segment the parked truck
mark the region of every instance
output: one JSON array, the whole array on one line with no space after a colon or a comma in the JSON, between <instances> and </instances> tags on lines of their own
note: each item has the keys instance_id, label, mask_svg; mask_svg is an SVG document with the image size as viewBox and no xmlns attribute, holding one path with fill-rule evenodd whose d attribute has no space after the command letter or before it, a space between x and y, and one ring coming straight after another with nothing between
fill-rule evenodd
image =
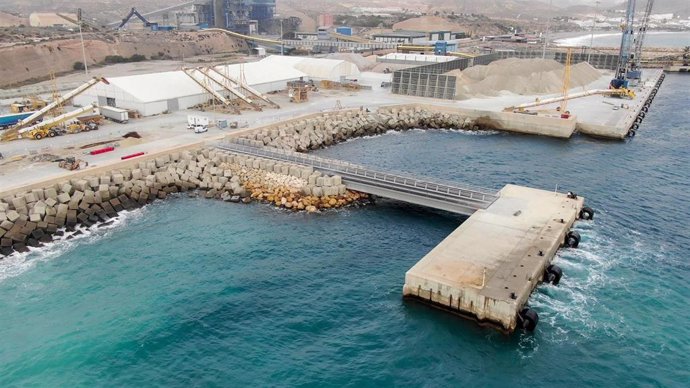
<instances>
[{"instance_id":1,"label":"parked truck","mask_svg":"<svg viewBox=\"0 0 690 388\"><path fill-rule=\"evenodd\" d=\"M127 123L129 118L129 114L127 110L109 106L100 106L100 114L105 117L111 120L122 124Z\"/></svg>"},{"instance_id":2,"label":"parked truck","mask_svg":"<svg viewBox=\"0 0 690 388\"><path fill-rule=\"evenodd\" d=\"M208 129L209 123L209 118L205 116L191 115L187 115L188 123L187 128L190 129L195 129L198 127L203 127L207 129Z\"/></svg>"},{"instance_id":3,"label":"parked truck","mask_svg":"<svg viewBox=\"0 0 690 388\"><path fill-rule=\"evenodd\" d=\"M17 124L21 120L25 119L33 114L35 112L23 112L19 113L14 113L10 114L0 115L0 129L3 129L11 127Z\"/></svg>"}]
</instances>

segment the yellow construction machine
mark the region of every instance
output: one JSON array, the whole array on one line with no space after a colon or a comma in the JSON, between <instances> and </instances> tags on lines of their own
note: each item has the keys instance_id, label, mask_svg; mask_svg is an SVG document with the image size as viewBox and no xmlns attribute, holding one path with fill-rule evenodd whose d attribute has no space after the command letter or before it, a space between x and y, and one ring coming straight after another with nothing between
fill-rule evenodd
<instances>
[{"instance_id":1,"label":"yellow construction machine","mask_svg":"<svg viewBox=\"0 0 690 388\"><path fill-rule=\"evenodd\" d=\"M631 100L635 98L635 93L632 89L624 88L620 88L616 89L610 89L610 95L616 97L631 99Z\"/></svg>"},{"instance_id":2,"label":"yellow construction machine","mask_svg":"<svg viewBox=\"0 0 690 388\"><path fill-rule=\"evenodd\" d=\"M49 130L56 126L51 124L58 120L62 123L77 116L72 115L76 111L70 112L57 116L52 119L37 123L41 119L51 112L55 115L55 110L68 101L100 82L110 84L104 77L95 77L90 80L62 96L56 98L52 101L34 112L28 117L21 120L13 127L4 131L0 137L0 140L7 141L23 138L30 137L34 139L41 139L45 137L54 136L59 133L55 130L51 131ZM80 113L84 113L90 109L94 106L89 106ZM70 115L68 119L64 119L66 115Z\"/></svg>"},{"instance_id":3,"label":"yellow construction machine","mask_svg":"<svg viewBox=\"0 0 690 388\"><path fill-rule=\"evenodd\" d=\"M28 96L26 99L18 101L13 102L10 106L10 112L15 113L32 112L43 108L49 103L37 96Z\"/></svg>"},{"instance_id":4,"label":"yellow construction machine","mask_svg":"<svg viewBox=\"0 0 690 388\"><path fill-rule=\"evenodd\" d=\"M78 170L82 168L83 167L88 167L88 162L85 161L80 159L76 159L75 157L68 157L63 160L58 161L58 166L61 168L71 171Z\"/></svg>"},{"instance_id":5,"label":"yellow construction machine","mask_svg":"<svg viewBox=\"0 0 690 388\"><path fill-rule=\"evenodd\" d=\"M98 129L98 125L93 122L83 123L77 120L78 116L95 111L96 107L93 105L89 105L64 114L51 119L45 120L39 123L29 127L21 129L14 133L15 138L3 137L3 140L13 140L19 138L28 138L36 140L40 140L47 137L53 137L67 133L73 133ZM11 135L11 133L7 133L4 135Z\"/></svg>"}]
</instances>

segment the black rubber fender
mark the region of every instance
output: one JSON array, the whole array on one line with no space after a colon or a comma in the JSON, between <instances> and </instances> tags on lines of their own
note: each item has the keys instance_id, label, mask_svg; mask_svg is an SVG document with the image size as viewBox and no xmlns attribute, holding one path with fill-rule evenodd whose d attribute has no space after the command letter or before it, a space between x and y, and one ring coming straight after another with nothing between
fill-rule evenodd
<instances>
[{"instance_id":1,"label":"black rubber fender","mask_svg":"<svg viewBox=\"0 0 690 388\"><path fill-rule=\"evenodd\" d=\"M519 322L522 328L527 331L534 331L539 321L538 313L529 307L525 307L519 312L518 317Z\"/></svg>"},{"instance_id":2,"label":"black rubber fender","mask_svg":"<svg viewBox=\"0 0 690 388\"><path fill-rule=\"evenodd\" d=\"M629 129L629 130L626 135L627 137L632 138L630 137L635 137L636 133L636 131L632 129Z\"/></svg>"},{"instance_id":3,"label":"black rubber fender","mask_svg":"<svg viewBox=\"0 0 690 388\"><path fill-rule=\"evenodd\" d=\"M581 237L579 233L575 231L569 231L566 235L564 241L564 245L569 248L576 248L578 247L581 240Z\"/></svg>"},{"instance_id":4,"label":"black rubber fender","mask_svg":"<svg viewBox=\"0 0 690 388\"><path fill-rule=\"evenodd\" d=\"M640 124L643 120L643 118L638 115L635 120L635 123Z\"/></svg>"},{"instance_id":5,"label":"black rubber fender","mask_svg":"<svg viewBox=\"0 0 690 388\"><path fill-rule=\"evenodd\" d=\"M646 113L644 112L640 112L638 115L638 117L644 119L646 115Z\"/></svg>"},{"instance_id":6,"label":"black rubber fender","mask_svg":"<svg viewBox=\"0 0 690 388\"><path fill-rule=\"evenodd\" d=\"M594 217L595 212L592 208L584 206L580 211L579 214L579 218L583 220L592 220Z\"/></svg>"},{"instance_id":7,"label":"black rubber fender","mask_svg":"<svg viewBox=\"0 0 690 388\"><path fill-rule=\"evenodd\" d=\"M631 129L635 131L639 129L639 125L636 123L632 125Z\"/></svg>"},{"instance_id":8,"label":"black rubber fender","mask_svg":"<svg viewBox=\"0 0 690 388\"><path fill-rule=\"evenodd\" d=\"M559 266L551 264L546 268L544 276L544 282L550 283L554 285L558 285L563 275L563 271Z\"/></svg>"}]
</instances>

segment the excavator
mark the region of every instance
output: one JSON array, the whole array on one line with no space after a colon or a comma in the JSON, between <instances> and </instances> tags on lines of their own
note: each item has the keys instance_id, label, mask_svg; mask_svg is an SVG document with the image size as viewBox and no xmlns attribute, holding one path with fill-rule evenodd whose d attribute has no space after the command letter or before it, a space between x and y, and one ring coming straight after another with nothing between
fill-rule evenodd
<instances>
[{"instance_id":1,"label":"excavator","mask_svg":"<svg viewBox=\"0 0 690 388\"><path fill-rule=\"evenodd\" d=\"M66 157L65 159L58 162L58 166L61 168L71 171L78 170L82 168L83 167L88 167L88 162L85 161L80 159L76 159L75 157Z\"/></svg>"}]
</instances>

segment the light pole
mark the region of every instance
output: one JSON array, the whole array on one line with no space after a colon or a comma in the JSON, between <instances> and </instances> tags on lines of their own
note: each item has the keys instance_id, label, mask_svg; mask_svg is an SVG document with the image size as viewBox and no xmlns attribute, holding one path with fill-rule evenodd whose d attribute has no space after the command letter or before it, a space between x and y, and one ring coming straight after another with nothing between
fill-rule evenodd
<instances>
[{"instance_id":1,"label":"light pole","mask_svg":"<svg viewBox=\"0 0 690 388\"><path fill-rule=\"evenodd\" d=\"M85 73L88 77L88 66L86 58L84 41L82 31L82 11L80 7L77 11L77 22L79 30L80 37L82 49L83 59Z\"/></svg>"},{"instance_id":2,"label":"light pole","mask_svg":"<svg viewBox=\"0 0 690 388\"><path fill-rule=\"evenodd\" d=\"M542 59L545 59L546 51L547 44L548 40L550 25L550 23L552 16L550 16L547 20L547 24L545 33L543 46L542 53ZM552 0L550 0L549 3L549 13L551 14L552 10L553 10L552 5Z\"/></svg>"},{"instance_id":3,"label":"light pole","mask_svg":"<svg viewBox=\"0 0 690 388\"><path fill-rule=\"evenodd\" d=\"M280 32L281 50L281 56L284 55L284 51L283 32L283 18L281 18L280 21Z\"/></svg>"},{"instance_id":4,"label":"light pole","mask_svg":"<svg viewBox=\"0 0 690 388\"><path fill-rule=\"evenodd\" d=\"M589 48L587 61L588 63L590 62L591 54L593 48L594 30L595 30L596 18L597 17L599 1L595 1L595 12L593 17L591 31L590 46Z\"/></svg>"}]
</instances>

